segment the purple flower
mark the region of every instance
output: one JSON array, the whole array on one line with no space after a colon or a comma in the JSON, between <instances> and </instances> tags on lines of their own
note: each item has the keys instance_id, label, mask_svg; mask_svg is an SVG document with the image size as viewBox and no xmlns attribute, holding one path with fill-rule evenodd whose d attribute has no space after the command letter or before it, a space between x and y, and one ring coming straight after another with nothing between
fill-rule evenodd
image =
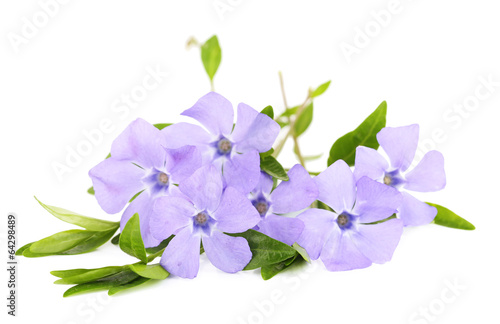
<instances>
[{"instance_id":1,"label":"purple flower","mask_svg":"<svg viewBox=\"0 0 500 324\"><path fill-rule=\"evenodd\" d=\"M239 189L242 193L247 193L255 187L259 179L260 167L259 152L265 152L270 150L280 130L279 125L266 115L258 112L244 103L238 104L238 117L233 130L234 114L232 105L224 96L211 92L204 96L191 108L183 112L182 115L192 117L201 123L206 128L187 123L178 123L163 130L166 137L169 148L176 148L186 145L195 145L201 150L205 163L211 163L223 172L224 185Z\"/></svg>"},{"instance_id":2,"label":"purple flower","mask_svg":"<svg viewBox=\"0 0 500 324\"><path fill-rule=\"evenodd\" d=\"M383 263L390 260L398 243L403 230L402 220L392 219L376 224L370 224L386 219L395 213L401 202L401 194L393 188L379 183L366 177L362 178L356 183L353 175L349 167L343 160L338 160L314 179L319 189L319 200L332 208L333 212L322 209L309 209L297 217L304 222L305 227L297 243L305 248L312 260L320 258L329 271L342 271L369 267L373 263Z\"/></svg>"},{"instance_id":3,"label":"purple flower","mask_svg":"<svg viewBox=\"0 0 500 324\"><path fill-rule=\"evenodd\" d=\"M403 195L403 201L398 214L406 226L414 226L428 224L433 220L437 213L437 209L420 201L405 191L428 192L438 191L444 188L446 184L446 178L444 168L444 159L441 153L437 151L431 151L426 154L417 166L408 171L414 159L418 144L419 126L415 125L393 128L384 128L376 135L381 147L389 158L389 162L380 153L373 149L361 146L357 148L354 173L356 180L365 176L393 187L401 191Z\"/></svg>"},{"instance_id":4,"label":"purple flower","mask_svg":"<svg viewBox=\"0 0 500 324\"><path fill-rule=\"evenodd\" d=\"M178 188L174 185L190 175L201 166L201 155L194 146L187 146L176 149L165 149L165 139L157 128L142 119L137 119L128 126L114 141L111 148L111 157L101 162L88 172L92 180L97 201L104 211L111 214L120 212L133 196L140 193L129 205L124 212L121 219L121 227L122 231L127 222L135 213L139 213L142 237L146 247L156 246L161 242L150 235L149 221L152 211L153 203L156 198L163 196L180 194Z\"/></svg>"},{"instance_id":5,"label":"purple flower","mask_svg":"<svg viewBox=\"0 0 500 324\"><path fill-rule=\"evenodd\" d=\"M296 242L302 232L304 225L302 221L296 218L292 218L278 215L300 211L307 207L318 198L318 190L316 185L308 173L302 166L297 164L289 172L289 181L282 181L272 192L273 184L272 177L261 171L260 181L256 187L249 195L250 200L261 216L261 220L254 229L273 238L286 244L291 245Z\"/></svg>"},{"instance_id":6,"label":"purple flower","mask_svg":"<svg viewBox=\"0 0 500 324\"><path fill-rule=\"evenodd\" d=\"M180 190L185 196L160 198L155 202L153 215L150 221L152 235L158 240L163 240L175 233L175 236L166 248L162 256L160 263L166 270L175 275L185 278L195 278L198 272L199 266L200 241L209 259L217 268L229 273L234 273L243 269L251 261L252 253L245 238L229 236L223 233L238 233L243 232L255 226L260 220L260 216L245 195L230 186L224 190L221 174L212 164L199 169L190 177L181 182L179 186Z\"/></svg>"}]
</instances>

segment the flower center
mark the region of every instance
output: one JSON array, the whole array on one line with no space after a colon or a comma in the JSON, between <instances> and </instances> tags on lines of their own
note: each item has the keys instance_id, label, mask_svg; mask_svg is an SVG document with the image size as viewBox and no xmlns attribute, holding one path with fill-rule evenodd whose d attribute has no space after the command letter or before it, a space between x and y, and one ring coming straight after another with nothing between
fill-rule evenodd
<instances>
[{"instance_id":1,"label":"flower center","mask_svg":"<svg viewBox=\"0 0 500 324\"><path fill-rule=\"evenodd\" d=\"M392 183L392 179L389 175L385 175L383 180L384 184L389 185L393 184Z\"/></svg>"},{"instance_id":2,"label":"flower center","mask_svg":"<svg viewBox=\"0 0 500 324\"><path fill-rule=\"evenodd\" d=\"M158 182L163 185L166 185L168 183L169 179L168 175L166 173L162 172L160 172L157 177Z\"/></svg>"},{"instance_id":3,"label":"flower center","mask_svg":"<svg viewBox=\"0 0 500 324\"><path fill-rule=\"evenodd\" d=\"M346 226L349 222L349 217L347 215L341 214L343 215L338 216L337 221L338 225L342 227Z\"/></svg>"},{"instance_id":4,"label":"flower center","mask_svg":"<svg viewBox=\"0 0 500 324\"><path fill-rule=\"evenodd\" d=\"M208 220L208 217L206 213L202 212L201 212L197 214L194 219L196 224L202 226L206 224Z\"/></svg>"},{"instance_id":5,"label":"flower center","mask_svg":"<svg viewBox=\"0 0 500 324\"><path fill-rule=\"evenodd\" d=\"M391 186L397 188L399 188L403 186L405 182L404 178L399 170L395 170L390 172L385 173L385 174L382 181L386 185Z\"/></svg>"},{"instance_id":6,"label":"flower center","mask_svg":"<svg viewBox=\"0 0 500 324\"><path fill-rule=\"evenodd\" d=\"M230 153L232 149L232 144L228 139L224 138L223 138L221 139L220 139L217 145L219 153L222 155L226 155Z\"/></svg>"},{"instance_id":7,"label":"flower center","mask_svg":"<svg viewBox=\"0 0 500 324\"><path fill-rule=\"evenodd\" d=\"M255 207L259 213L260 214L262 215L266 213L268 209L268 207L267 203L263 202L259 202Z\"/></svg>"},{"instance_id":8,"label":"flower center","mask_svg":"<svg viewBox=\"0 0 500 324\"><path fill-rule=\"evenodd\" d=\"M252 204L256 209L260 215L262 217L266 216L270 206L270 204L262 194L260 194L256 199L252 200Z\"/></svg>"}]
</instances>

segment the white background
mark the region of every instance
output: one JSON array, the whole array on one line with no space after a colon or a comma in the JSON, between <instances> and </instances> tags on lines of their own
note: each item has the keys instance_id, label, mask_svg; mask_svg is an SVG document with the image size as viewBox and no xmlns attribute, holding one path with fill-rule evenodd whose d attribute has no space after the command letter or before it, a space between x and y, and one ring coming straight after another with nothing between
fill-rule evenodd
<instances>
[{"instance_id":1,"label":"white background","mask_svg":"<svg viewBox=\"0 0 500 324\"><path fill-rule=\"evenodd\" d=\"M0 70L1 208L2 221L1 260L6 260L5 219L9 211L18 214L18 246L72 227L52 217L35 202L34 195L46 203L96 217L118 220L120 215L106 215L86 190L92 184L86 172L108 154L112 140L137 116L154 123L180 121L179 114L210 89L196 48L187 51L184 44L191 35L202 41L217 33L223 50L223 60L215 79L215 89L234 103L245 102L258 109L270 104L278 111L283 110L277 71L283 71L289 104L301 104L308 88L332 79L330 90L316 100L314 122L300 143L306 156L327 152L334 140L355 127L385 99L389 103L388 126L421 124L421 139L431 142L434 133L441 133L435 146L445 155L448 186L443 192L423 195L423 199L445 205L477 225L474 233L430 225L406 230L391 263L344 273L329 273L318 260L304 273L287 273L265 282L257 271L228 275L216 269L203 257L199 275L194 281L173 278L107 299L105 292L62 299L66 286L55 286L49 271L83 267L89 268L130 263L134 260L109 243L88 255L33 259L19 258L18 316L8 322L29 323L41 321L55 323L102 323L120 321L158 321L169 323L441 323L499 322L500 283L498 219L498 131L500 88L497 83L490 93L481 88L480 99L473 99L481 78L500 82L499 4L488 0L462 1L401 0L390 21L378 30L372 13L392 8L389 0L339 1L307 1L221 0L233 9L219 16L211 1L69 1L44 23L38 1L2 1L0 7ZM104 119L110 119L114 129L59 181L52 167L55 162L65 163L68 147L75 149L85 138L84 131L96 130ZM145 99L127 113L112 111L113 102L142 84L148 66L170 73L155 90L148 91ZM341 43L353 44L358 28L362 30L372 27L369 41L347 60L341 49ZM23 36L23 27L36 16L46 25L16 48L9 39ZM288 167L296 163L289 145L279 160ZM465 103L475 110L462 115L448 110ZM326 166L327 153L309 167L318 172ZM432 321L415 314L421 309L430 309ZM3 273L0 285L3 306L7 277ZM460 287L455 294L447 287L457 281ZM2 318L7 318L5 306L1 307Z\"/></svg>"}]
</instances>

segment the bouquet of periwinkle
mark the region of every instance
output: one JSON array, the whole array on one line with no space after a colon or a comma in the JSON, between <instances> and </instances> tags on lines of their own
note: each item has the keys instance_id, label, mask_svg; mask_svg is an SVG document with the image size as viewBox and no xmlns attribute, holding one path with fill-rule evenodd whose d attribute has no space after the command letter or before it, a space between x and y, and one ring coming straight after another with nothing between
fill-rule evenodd
<instances>
[{"instance_id":1,"label":"bouquet of periwinkle","mask_svg":"<svg viewBox=\"0 0 500 324\"><path fill-rule=\"evenodd\" d=\"M354 130L335 141L329 153L328 167L320 173L306 170L306 161L319 157L306 157L301 154L298 139L311 124L314 99L326 91L330 81L309 92L304 102L296 107L288 107L284 91L285 110L276 118L272 107L268 106L259 112L245 103L238 104L235 112L231 103L213 90L213 79L221 60L221 51L216 35L201 45L193 39L189 43L200 47L202 61L211 82L212 90L181 114L192 118L196 123L151 124L142 119L135 120L114 140L108 157L90 170L93 187L88 190L106 213L113 214L124 210L120 222L114 222L87 217L56 207L39 203L51 214L64 221L84 228L65 231L26 245L17 251L17 255L32 257L81 254L93 251L110 240L124 252L139 259L133 264L92 269L76 269L51 272L60 279L54 283L72 285L63 296L105 289L111 295L149 281L166 279L170 274L184 278L194 278L198 275L200 254L205 253L209 261L220 270L229 273L260 268L262 278L266 280L287 269L320 259L328 271L342 271L365 268L375 263L381 264L390 260L406 226L417 226L432 223L460 229L473 230L474 226L448 209L435 204L423 202L413 196L411 192L435 192L446 186L443 155L436 151L429 151L418 164L413 162L418 144L419 126L385 127L387 107L385 101ZM300 163L286 169L276 160L288 138L294 141L294 151ZM279 143L273 146L280 133L284 132ZM152 262L161 256L159 263ZM121 233L114 236L119 227Z\"/></svg>"}]
</instances>

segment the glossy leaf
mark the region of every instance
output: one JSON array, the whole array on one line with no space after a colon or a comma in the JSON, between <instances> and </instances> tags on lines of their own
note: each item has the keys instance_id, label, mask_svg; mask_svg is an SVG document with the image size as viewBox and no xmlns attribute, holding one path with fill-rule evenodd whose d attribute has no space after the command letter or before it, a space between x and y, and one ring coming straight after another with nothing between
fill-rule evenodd
<instances>
[{"instance_id":1,"label":"glossy leaf","mask_svg":"<svg viewBox=\"0 0 500 324\"><path fill-rule=\"evenodd\" d=\"M273 239L268 236L254 230L249 230L245 232L237 234L230 234L234 236L244 237L247 240L253 255L251 260L244 270L250 270L284 261L294 256L297 252L295 249L279 241Z\"/></svg>"},{"instance_id":2,"label":"glossy leaf","mask_svg":"<svg viewBox=\"0 0 500 324\"><path fill-rule=\"evenodd\" d=\"M450 210L442 206L431 203L427 203L431 206L435 207L438 211L437 215L434 220L434 223L443 226L457 229L468 230L474 230L475 226L463 218L459 216Z\"/></svg>"},{"instance_id":3,"label":"glossy leaf","mask_svg":"<svg viewBox=\"0 0 500 324\"><path fill-rule=\"evenodd\" d=\"M92 231L107 231L119 228L119 222L114 222L102 220L81 215L62 208L46 205L40 201L35 197L41 206L54 216L65 222L79 226Z\"/></svg>"},{"instance_id":4,"label":"glossy leaf","mask_svg":"<svg viewBox=\"0 0 500 324\"><path fill-rule=\"evenodd\" d=\"M122 271L110 276L94 281L77 285L70 288L65 292L63 296L66 297L78 294L96 291L109 289L113 287L123 285L128 283L140 277L134 272L130 270L126 271Z\"/></svg>"},{"instance_id":5,"label":"glossy leaf","mask_svg":"<svg viewBox=\"0 0 500 324\"><path fill-rule=\"evenodd\" d=\"M331 81L328 81L322 84L311 93L311 96L312 98L317 97L321 95L329 88Z\"/></svg>"},{"instance_id":6,"label":"glossy leaf","mask_svg":"<svg viewBox=\"0 0 500 324\"><path fill-rule=\"evenodd\" d=\"M311 102L301 113L297 118L294 125L294 132L296 137L298 137L304 133L307 130L311 123L313 118L313 103Z\"/></svg>"},{"instance_id":7,"label":"glossy leaf","mask_svg":"<svg viewBox=\"0 0 500 324\"><path fill-rule=\"evenodd\" d=\"M386 123L387 105L385 101L380 104L378 108L353 131L343 136L336 141L331 148L328 161L328 166L340 159L344 160L348 165L353 166L355 161L355 154L357 146L365 146L370 148L377 149L379 146L376 136L381 129L385 127Z\"/></svg>"},{"instance_id":8,"label":"glossy leaf","mask_svg":"<svg viewBox=\"0 0 500 324\"><path fill-rule=\"evenodd\" d=\"M62 278L54 282L56 284L80 284L95 281L118 273L124 270L124 267L116 266L111 266L107 267L93 269L77 269L62 271L52 271L51 274L55 276L61 277Z\"/></svg>"},{"instance_id":9,"label":"glossy leaf","mask_svg":"<svg viewBox=\"0 0 500 324\"><path fill-rule=\"evenodd\" d=\"M222 56L217 36L214 35L204 43L201 47L201 58L205 69L211 81L212 81L216 73L221 61Z\"/></svg>"},{"instance_id":10,"label":"glossy leaf","mask_svg":"<svg viewBox=\"0 0 500 324\"><path fill-rule=\"evenodd\" d=\"M136 212L129 220L122 231L120 236L119 243L120 248L126 253L137 258L147 264L147 260L148 260L141 234L139 216Z\"/></svg>"},{"instance_id":11,"label":"glossy leaf","mask_svg":"<svg viewBox=\"0 0 500 324\"><path fill-rule=\"evenodd\" d=\"M269 105L269 106L266 107L260 112L267 115L268 116L272 119L274 119L274 112L273 107Z\"/></svg>"},{"instance_id":12,"label":"glossy leaf","mask_svg":"<svg viewBox=\"0 0 500 324\"><path fill-rule=\"evenodd\" d=\"M129 265L129 268L140 276L152 279L156 279L161 280L166 279L169 275L169 273L159 264L148 265L143 263L137 263L135 264Z\"/></svg>"},{"instance_id":13,"label":"glossy leaf","mask_svg":"<svg viewBox=\"0 0 500 324\"><path fill-rule=\"evenodd\" d=\"M267 173L273 177L282 180L286 181L290 180L286 172L282 166L274 157L269 155L263 158L261 158L261 161L260 166L263 171Z\"/></svg>"}]
</instances>

